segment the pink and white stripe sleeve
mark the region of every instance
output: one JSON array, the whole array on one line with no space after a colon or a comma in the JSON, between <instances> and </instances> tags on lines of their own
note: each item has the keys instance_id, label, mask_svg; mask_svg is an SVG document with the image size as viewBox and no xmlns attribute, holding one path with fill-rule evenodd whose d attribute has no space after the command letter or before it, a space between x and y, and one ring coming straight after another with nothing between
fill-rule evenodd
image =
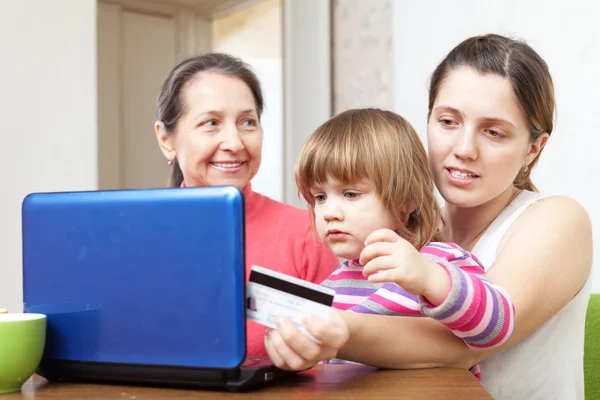
<instances>
[{"instance_id":1,"label":"pink and white stripe sleeve","mask_svg":"<svg viewBox=\"0 0 600 400\"><path fill-rule=\"evenodd\" d=\"M471 348L489 348L499 346L506 342L511 336L514 330L515 308L507 292L502 288L491 283L487 277L483 268L474 256L454 244L448 243L432 243L420 251L425 257L443 267L449 274L451 281L451 289L445 301L437 307L431 305L424 296L418 297L422 313L441 322L450 329Z\"/></svg>"}]
</instances>

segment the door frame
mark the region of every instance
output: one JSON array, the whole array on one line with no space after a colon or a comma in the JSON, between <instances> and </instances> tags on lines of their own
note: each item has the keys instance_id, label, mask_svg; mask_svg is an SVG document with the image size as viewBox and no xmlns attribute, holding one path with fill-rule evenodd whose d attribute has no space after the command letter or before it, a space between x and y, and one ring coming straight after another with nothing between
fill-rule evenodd
<instances>
[{"instance_id":1,"label":"door frame","mask_svg":"<svg viewBox=\"0 0 600 400\"><path fill-rule=\"evenodd\" d=\"M98 0L98 17L103 13L109 13L110 18L110 27L97 26L98 38L97 80L98 94L98 140L97 153L98 165L97 186L99 190L110 189L119 189L123 188L121 164L122 134L122 92L121 88L122 70L122 59L121 46L123 42L121 29L123 12L130 12L172 19L175 24L176 41L175 46L175 62L180 61L190 56L211 50L211 27L210 20L190 8L146 1L134 0ZM100 35L110 35L111 39L104 42L100 40ZM102 29L108 29L105 33Z\"/></svg>"}]
</instances>

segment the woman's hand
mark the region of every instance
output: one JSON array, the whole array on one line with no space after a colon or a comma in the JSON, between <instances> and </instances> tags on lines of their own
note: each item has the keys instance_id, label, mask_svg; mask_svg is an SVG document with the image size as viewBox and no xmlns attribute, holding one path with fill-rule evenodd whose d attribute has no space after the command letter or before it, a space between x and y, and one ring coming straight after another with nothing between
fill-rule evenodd
<instances>
[{"instance_id":1,"label":"woman's hand","mask_svg":"<svg viewBox=\"0 0 600 400\"><path fill-rule=\"evenodd\" d=\"M345 345L349 338L349 332L347 324L342 318L338 310L332 309L329 324L313 314L307 317L303 322L309 333L322 343L316 343L301 332L296 327L288 318L280 317L277 321L277 329L267 329L265 336L265 346L268 354L273 363L280 369L299 371L311 368L320 361L336 357L340 348Z\"/></svg>"},{"instance_id":2,"label":"woman's hand","mask_svg":"<svg viewBox=\"0 0 600 400\"><path fill-rule=\"evenodd\" d=\"M372 282L393 282L400 286L408 292L418 296L423 296L435 306L442 304L451 289L451 281L449 275L443 267L426 259L413 245L389 229L380 229L370 234L365 241L365 247L361 253L359 263L364 265L363 274Z\"/></svg>"}]
</instances>

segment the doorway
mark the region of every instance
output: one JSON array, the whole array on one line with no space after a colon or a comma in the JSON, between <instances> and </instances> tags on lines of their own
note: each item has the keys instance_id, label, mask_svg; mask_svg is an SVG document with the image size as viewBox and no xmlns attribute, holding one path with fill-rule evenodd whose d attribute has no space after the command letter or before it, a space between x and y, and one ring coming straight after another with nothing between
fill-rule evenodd
<instances>
[{"instance_id":1,"label":"doorway","mask_svg":"<svg viewBox=\"0 0 600 400\"><path fill-rule=\"evenodd\" d=\"M113 189L129 189L166 187L169 167L157 144L154 128L155 116L155 100L161 86L173 66L186 57L210 50L211 20L197 12L192 1L177 1L159 2L116 0L99 0L98 5L97 23L98 39L98 188L102 190Z\"/></svg>"}]
</instances>

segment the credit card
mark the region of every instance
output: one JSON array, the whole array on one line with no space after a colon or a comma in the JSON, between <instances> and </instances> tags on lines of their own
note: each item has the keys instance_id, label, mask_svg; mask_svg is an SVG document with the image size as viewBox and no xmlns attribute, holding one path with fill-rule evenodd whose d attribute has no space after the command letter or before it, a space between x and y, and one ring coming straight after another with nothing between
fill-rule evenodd
<instances>
[{"instance_id":1,"label":"credit card","mask_svg":"<svg viewBox=\"0 0 600 400\"><path fill-rule=\"evenodd\" d=\"M258 266L252 266L246 293L246 317L262 325L276 329L276 321L278 317L284 316L290 319L301 332L313 340L319 342L303 326L301 318L306 315L313 313L328 323L335 292L334 290L281 273Z\"/></svg>"}]
</instances>

